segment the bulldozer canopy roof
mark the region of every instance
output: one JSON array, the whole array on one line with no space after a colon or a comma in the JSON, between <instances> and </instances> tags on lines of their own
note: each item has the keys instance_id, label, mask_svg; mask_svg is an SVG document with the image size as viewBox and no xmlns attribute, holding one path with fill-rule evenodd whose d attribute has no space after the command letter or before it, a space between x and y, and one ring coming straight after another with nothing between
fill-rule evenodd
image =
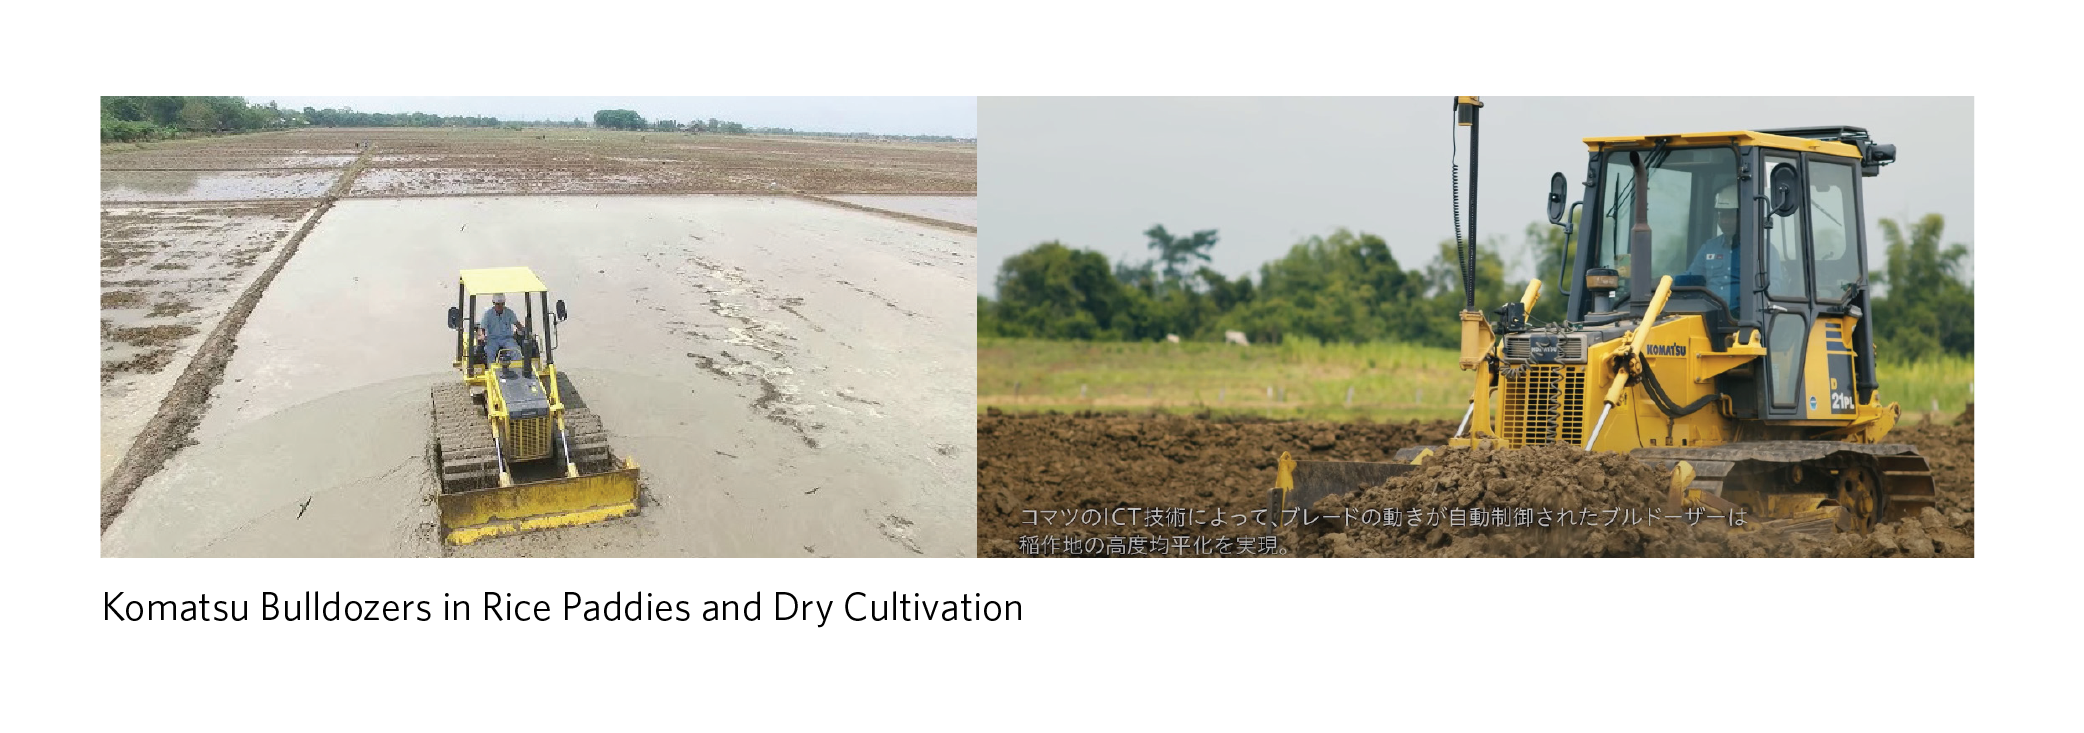
<instances>
[{"instance_id":1,"label":"bulldozer canopy roof","mask_svg":"<svg viewBox=\"0 0 2084 733\"><path fill-rule=\"evenodd\" d=\"M1848 143L1795 137L1752 131L1716 132L1584 138L1584 143L1593 151L1639 148L1653 148L1658 140L1669 138L1671 146L1702 145L1725 145L1760 146L1795 151L1802 151L1841 156L1858 159L1861 155L1858 148Z\"/></svg>"},{"instance_id":2,"label":"bulldozer canopy roof","mask_svg":"<svg viewBox=\"0 0 2084 733\"><path fill-rule=\"evenodd\" d=\"M540 279L529 268L523 267L496 268L461 270L461 281L467 293L472 296L496 293L519 293L540 292L548 290Z\"/></svg>"}]
</instances>

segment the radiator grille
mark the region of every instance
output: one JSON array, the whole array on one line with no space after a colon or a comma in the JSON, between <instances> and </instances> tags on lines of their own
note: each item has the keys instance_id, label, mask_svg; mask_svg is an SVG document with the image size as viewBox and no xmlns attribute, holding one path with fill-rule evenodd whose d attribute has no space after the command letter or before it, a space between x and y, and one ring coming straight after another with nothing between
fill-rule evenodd
<instances>
[{"instance_id":1,"label":"radiator grille","mask_svg":"<svg viewBox=\"0 0 2084 733\"><path fill-rule=\"evenodd\" d=\"M549 456L552 430L550 417L537 417L535 418L510 418L507 423L509 427L506 446L508 461L528 461Z\"/></svg>"},{"instance_id":2,"label":"radiator grille","mask_svg":"<svg viewBox=\"0 0 2084 733\"><path fill-rule=\"evenodd\" d=\"M1501 399L1499 436L1515 446L1561 442L1580 446L1584 445L1585 367L1564 365L1528 365L1511 369L1501 381Z\"/></svg>"}]
</instances>

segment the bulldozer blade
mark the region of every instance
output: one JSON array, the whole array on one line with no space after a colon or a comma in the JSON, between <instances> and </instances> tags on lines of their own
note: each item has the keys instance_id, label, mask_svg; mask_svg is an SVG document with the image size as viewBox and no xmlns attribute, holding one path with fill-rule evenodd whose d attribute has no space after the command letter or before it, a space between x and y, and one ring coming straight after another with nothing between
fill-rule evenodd
<instances>
[{"instance_id":1,"label":"bulldozer blade","mask_svg":"<svg viewBox=\"0 0 2084 733\"><path fill-rule=\"evenodd\" d=\"M640 471L633 463L626 463L624 468L607 472L438 495L444 541L453 544L468 544L479 540L538 529L573 526L636 514Z\"/></svg>"},{"instance_id":2,"label":"bulldozer blade","mask_svg":"<svg viewBox=\"0 0 2084 733\"><path fill-rule=\"evenodd\" d=\"M1281 489L1273 490L1270 500L1272 521L1279 522L1282 512L1290 509L1307 508L1326 496L1350 493L1365 487L1378 485L1390 478L1408 473L1418 467L1408 462L1391 463L1319 461L1296 461L1293 473L1293 489L1284 493Z\"/></svg>"}]
</instances>

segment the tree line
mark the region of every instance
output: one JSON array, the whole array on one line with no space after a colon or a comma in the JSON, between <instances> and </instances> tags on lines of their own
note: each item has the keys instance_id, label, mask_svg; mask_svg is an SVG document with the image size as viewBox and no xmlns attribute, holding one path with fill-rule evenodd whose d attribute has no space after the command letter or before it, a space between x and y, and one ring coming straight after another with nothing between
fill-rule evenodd
<instances>
[{"instance_id":1,"label":"tree line","mask_svg":"<svg viewBox=\"0 0 2084 733\"><path fill-rule=\"evenodd\" d=\"M518 129L523 126L588 127L588 123L580 117L567 121L504 122L491 116L445 116L422 112L386 113L359 112L350 108L286 110L271 101L265 105L248 103L243 97L107 96L101 97L101 136L103 142L135 142L170 138L186 135L240 132L303 126L336 127L508 127ZM825 133L799 132L789 128L748 128L741 123L713 118L684 122L667 119L648 121L634 110L599 110L595 113L591 126L616 130L744 134L749 132L865 139L941 142L975 142L946 136L893 136L864 133Z\"/></svg>"},{"instance_id":2,"label":"tree line","mask_svg":"<svg viewBox=\"0 0 2084 733\"><path fill-rule=\"evenodd\" d=\"M976 138L964 138L942 135L897 135L862 132L845 133L802 131L784 127L756 127L749 131L756 133L811 137L818 137L873 141L932 142L961 143L976 143Z\"/></svg>"},{"instance_id":3,"label":"tree line","mask_svg":"<svg viewBox=\"0 0 2084 733\"><path fill-rule=\"evenodd\" d=\"M1255 343L1301 338L1327 342L1406 342L1448 347L1457 346L1463 293L1454 240L1439 241L1434 258L1420 268L1400 264L1381 236L1344 229L1298 241L1285 255L1233 280L1207 266L1219 232L1205 229L1180 236L1159 225L1144 231L1149 259L1111 263L1102 253L1047 241L1005 260L996 276L997 299L978 298L979 336L1109 341L1152 341L1175 335L1188 340L1221 340L1227 331L1241 331ZM1869 279L1889 294L1871 298L1877 342L1892 358L1913 360L1940 354L1973 355L1973 287L1960 278L1965 245L1940 246L1944 218L1931 213L1906 230L1892 220L1881 220L1889 263ZM1566 257L1560 227L1537 221L1526 228L1522 256L1544 283L1545 295L1531 316L1541 323L1561 320L1565 306L1556 281ZM1505 239L1493 237L1477 246L1477 305L1486 311L1519 296L1526 282L1506 283Z\"/></svg>"},{"instance_id":4,"label":"tree line","mask_svg":"<svg viewBox=\"0 0 2084 733\"><path fill-rule=\"evenodd\" d=\"M346 109L316 109L308 106L298 110L284 109L272 101L264 105L250 103L238 96L105 96L101 98L101 136L103 142L136 142L199 134L230 133L303 126L356 127L496 127L502 124L497 118L480 116L444 116L421 112L399 113L369 113Z\"/></svg>"},{"instance_id":5,"label":"tree line","mask_svg":"<svg viewBox=\"0 0 2084 733\"><path fill-rule=\"evenodd\" d=\"M649 130L667 132L685 131L742 134L748 129L740 123L711 118L684 123L674 120L661 119L650 123L640 114L632 110L598 110L594 116L594 126L605 129L639 131Z\"/></svg>"},{"instance_id":6,"label":"tree line","mask_svg":"<svg viewBox=\"0 0 2084 733\"><path fill-rule=\"evenodd\" d=\"M289 125L295 113L281 109L272 102L266 106L249 104L241 97L214 96L105 96L101 98L101 136L103 142L131 142L175 137L184 134L249 131Z\"/></svg>"},{"instance_id":7,"label":"tree line","mask_svg":"<svg viewBox=\"0 0 2084 733\"><path fill-rule=\"evenodd\" d=\"M486 116L444 116L421 112L395 113L376 113L360 112L349 109L318 109L304 107L299 117L303 124L326 127L498 127L503 124L498 118Z\"/></svg>"}]
</instances>

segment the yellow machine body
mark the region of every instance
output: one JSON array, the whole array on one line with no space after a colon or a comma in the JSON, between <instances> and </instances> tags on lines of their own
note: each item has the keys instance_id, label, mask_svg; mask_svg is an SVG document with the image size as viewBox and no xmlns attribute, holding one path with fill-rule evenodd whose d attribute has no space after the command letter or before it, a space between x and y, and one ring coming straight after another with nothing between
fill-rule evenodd
<instances>
[{"instance_id":1,"label":"yellow machine body","mask_svg":"<svg viewBox=\"0 0 2084 733\"><path fill-rule=\"evenodd\" d=\"M1868 326L1860 182L1895 160L1895 146L1875 143L1862 127L1830 127L1585 138L1591 158L1583 180L1586 232L1569 248L1579 220L1570 216L1568 178L1560 172L1550 179L1549 219L1565 229L1566 306L1558 323L1536 323L1531 316L1543 293L1541 280L1531 280L1519 300L1496 309L1498 320L1468 304L1460 313L1460 367L1471 374L1470 404L1462 425L1444 446L1406 446L1391 463L1280 460L1270 508L1279 512L1408 472L1428 454L1552 445L1619 453L1674 470L1673 503L1747 512L1753 517L1858 530L1932 506L1936 495L1930 468L1912 446L1885 443L1901 412L1881 399ZM1470 176L1474 190L1478 99L1458 96L1456 124L1470 128Z\"/></svg>"},{"instance_id":2,"label":"yellow machine body","mask_svg":"<svg viewBox=\"0 0 2084 733\"><path fill-rule=\"evenodd\" d=\"M1871 399L1847 414L1830 413L1831 358L1862 358L1850 347L1851 319L1819 320L1811 326L1810 346L1801 365L1808 396L1817 404L1802 420L1746 421L1732 416L1726 397L1718 392L1713 378L1735 369L1767 369L1767 350L1756 339L1744 344L1730 338L1721 351L1711 349L1703 317L1677 314L1650 326L1638 369L1648 369L1674 403L1686 404L1713 395L1715 402L1689 415L1669 419L1647 394L1640 379L1628 380L1612 415L1595 440L1590 436L1599 410L1618 373L1607 367L1631 341L1621 338L1591 345L1584 364L1530 364L1505 366L1493 390L1489 372L1481 373L1474 388L1478 405L1466 435L1449 441L1450 447L1509 447L1561 443L1595 450L1625 452L1644 447L1708 447L1743 440L1831 433L1833 438L1858 443L1881 443L1897 420L1898 406ZM1551 430L1549 407L1555 407L1556 428Z\"/></svg>"}]
</instances>

